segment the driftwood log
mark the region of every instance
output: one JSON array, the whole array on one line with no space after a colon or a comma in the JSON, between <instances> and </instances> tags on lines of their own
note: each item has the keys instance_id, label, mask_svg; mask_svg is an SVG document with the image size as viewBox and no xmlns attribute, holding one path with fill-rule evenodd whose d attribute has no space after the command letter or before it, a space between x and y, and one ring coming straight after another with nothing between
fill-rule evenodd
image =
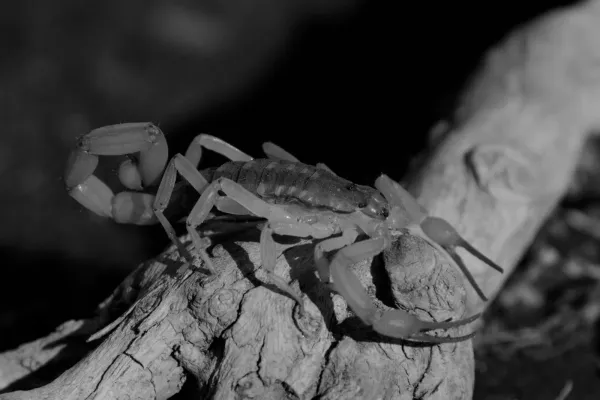
<instances>
[{"instance_id":1,"label":"driftwood log","mask_svg":"<svg viewBox=\"0 0 600 400\"><path fill-rule=\"evenodd\" d=\"M208 278L200 265L191 268L182 264L173 248L135 270L98 309L98 315L87 320L67 322L50 335L0 355L0 400L35 399L167 399L180 392L185 382L190 398L238 399L247 398L274 399L470 399L474 382L474 360L471 341L434 346L391 340L377 336L353 317L340 296L329 293L314 274L311 241L282 242L276 272L303 293L308 315L301 317L293 301L268 284L260 267L257 237L250 233L216 242L212 252L219 274ZM453 117L436 127L432 148L405 183L431 213L448 219L466 239L505 268L505 275L498 274L464 253L460 253L486 293L494 297L543 222L567 188L587 135L600 124L600 4L590 2L554 12L515 32L488 54L461 99ZM419 239L402 236L384 255L352 267L380 307L401 307L427 320L457 319L484 308L463 281L462 275ZM457 335L476 329L476 325L438 334ZM27 391L11 391L20 387L34 388Z\"/></svg>"}]
</instances>

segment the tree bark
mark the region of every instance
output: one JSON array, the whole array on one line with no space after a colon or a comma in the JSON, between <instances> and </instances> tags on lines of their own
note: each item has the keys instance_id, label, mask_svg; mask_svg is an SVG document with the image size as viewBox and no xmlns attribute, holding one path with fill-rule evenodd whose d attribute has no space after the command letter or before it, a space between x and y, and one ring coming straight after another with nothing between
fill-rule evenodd
<instances>
[{"instance_id":1,"label":"tree bark","mask_svg":"<svg viewBox=\"0 0 600 400\"><path fill-rule=\"evenodd\" d=\"M474 377L474 359L470 341L434 346L419 345L378 337L353 317L340 296L329 293L313 272L312 242L281 243L276 272L303 293L308 315L300 316L294 302L266 282L255 235L218 242L211 253L219 273L208 277L200 265L189 268L182 264L173 248L139 267L100 307L96 318L66 323L49 336L0 356L0 388L39 387L0 395L0 400L35 399L167 399L179 392L187 379L192 380L200 398L323 399L471 399ZM464 92L453 118L440 124L433 147L405 183L431 213L449 220L466 239L505 268L505 275L497 274L462 251L461 256L487 294L495 296L543 222L567 188L586 137L600 122L599 73L600 8L597 2L591 2L552 13L513 33L488 55ZM380 308L401 307L425 320L458 319L483 308L456 269L417 238L401 236L383 256L351 267ZM57 378L43 371L53 366L71 364L82 352L87 354ZM466 334L473 326L438 333L442 335ZM82 340L103 326L86 344Z\"/></svg>"}]
</instances>

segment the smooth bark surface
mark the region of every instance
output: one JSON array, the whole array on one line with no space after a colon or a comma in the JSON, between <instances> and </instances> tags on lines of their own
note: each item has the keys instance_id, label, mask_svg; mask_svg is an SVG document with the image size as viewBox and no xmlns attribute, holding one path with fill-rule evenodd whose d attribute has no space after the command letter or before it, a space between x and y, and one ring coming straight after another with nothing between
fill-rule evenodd
<instances>
[{"instance_id":1,"label":"smooth bark surface","mask_svg":"<svg viewBox=\"0 0 600 400\"><path fill-rule=\"evenodd\" d=\"M20 380L39 383L38 389L2 394L0 399L167 399L180 391L186 379L194 382L200 398L323 399L471 399L474 363L471 342L433 346L414 345L377 336L353 317L340 297L330 293L315 275L311 241L280 245L276 273L302 292L308 315L301 317L294 302L266 282L266 274L261 270L257 235L219 242L212 252L219 274L209 277L200 268L186 268L171 248L159 259L147 262L131 275L99 309L99 315L91 320L67 323L49 336L0 356L0 390L15 388ZM433 214L448 219L469 242L507 269L503 276L460 253L489 297L497 293L540 226L565 191L587 134L600 122L599 67L600 8L593 2L550 15L515 33L489 54L462 98L454 119L446 124L439 142L407 181L409 188ZM481 306L471 292L467 303L463 275L419 239L403 236L381 257L352 266L379 308L401 306L424 319L463 318ZM79 362L56 378L37 374L61 357L90 350ZM81 339L109 323L87 346ZM468 333L474 326L436 334L453 335Z\"/></svg>"}]
</instances>

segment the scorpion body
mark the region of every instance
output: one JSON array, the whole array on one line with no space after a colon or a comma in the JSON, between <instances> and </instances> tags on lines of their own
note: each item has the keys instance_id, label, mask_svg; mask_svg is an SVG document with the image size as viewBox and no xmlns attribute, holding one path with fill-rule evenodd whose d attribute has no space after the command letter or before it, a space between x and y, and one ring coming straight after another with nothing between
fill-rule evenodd
<instances>
[{"instance_id":1,"label":"scorpion body","mask_svg":"<svg viewBox=\"0 0 600 400\"><path fill-rule=\"evenodd\" d=\"M347 214L360 210L372 218L386 219L387 215L387 203L380 193L376 189L366 186L357 185L324 169L302 163L282 160L262 159L256 159L249 161L233 161L225 163L217 168L204 169L199 171L209 183L221 178L225 178L237 183L247 190L274 204L297 204L309 209L326 210L338 213Z\"/></svg>"},{"instance_id":2,"label":"scorpion body","mask_svg":"<svg viewBox=\"0 0 600 400\"><path fill-rule=\"evenodd\" d=\"M502 269L470 245L443 219L431 216L406 190L383 174L375 182L376 188L358 185L340 177L323 164L307 165L271 142L262 146L269 159L254 159L226 142L209 135L200 135L195 138L185 155L177 154L167 163L167 145L163 134L156 126L146 123L130 123L99 128L81 137L71 156L64 178L70 195L87 208L99 215L110 217L119 222L142 224L160 222L182 256L191 264L194 259L179 241L165 213L172 199L182 200L180 188L192 187L201 195L185 219L196 252L210 271L216 273L206 250L207 244L196 230L208 217L213 207L230 214L254 215L268 220L262 229L260 244L262 265L273 283L297 302L304 314L303 300L286 282L274 273L277 255L272 233L325 240L315 245L314 255L320 278L343 296L356 315L380 334L397 338L411 338L441 343L469 339L473 334L456 337L434 337L421 332L436 329L445 329L470 323L478 318L478 314L465 319L451 322L425 322L401 310L389 310L382 313L376 308L358 279L347 267L375 255L390 247L393 239L392 231L403 231L420 237L455 263L463 272L483 300L484 295L453 248L461 246L498 271ZM156 195L127 191L114 195L111 189L93 175L100 155L119 155L139 152L138 162L124 161L119 170L120 181L128 188L138 190L155 184L162 175ZM197 170L204 148L218 152L231 160L216 168ZM330 263L325 253L338 250ZM175 184L179 173L188 184ZM356 241L361 234L366 234L370 239Z\"/></svg>"}]
</instances>

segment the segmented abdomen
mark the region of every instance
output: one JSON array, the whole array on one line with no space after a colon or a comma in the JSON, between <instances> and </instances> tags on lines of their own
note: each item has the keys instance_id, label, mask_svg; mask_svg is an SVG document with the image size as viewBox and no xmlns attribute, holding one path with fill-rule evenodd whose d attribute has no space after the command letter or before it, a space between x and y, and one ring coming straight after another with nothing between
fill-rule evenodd
<instances>
[{"instance_id":1,"label":"segmented abdomen","mask_svg":"<svg viewBox=\"0 0 600 400\"><path fill-rule=\"evenodd\" d=\"M240 184L246 189L266 200L277 203L286 203L299 202L314 208L326 208L338 212L352 212L365 206L375 189L365 186L356 185L323 169L301 163L263 159L258 159L248 162L228 162L216 169L201 171L210 182L222 177L230 179Z\"/></svg>"}]
</instances>

